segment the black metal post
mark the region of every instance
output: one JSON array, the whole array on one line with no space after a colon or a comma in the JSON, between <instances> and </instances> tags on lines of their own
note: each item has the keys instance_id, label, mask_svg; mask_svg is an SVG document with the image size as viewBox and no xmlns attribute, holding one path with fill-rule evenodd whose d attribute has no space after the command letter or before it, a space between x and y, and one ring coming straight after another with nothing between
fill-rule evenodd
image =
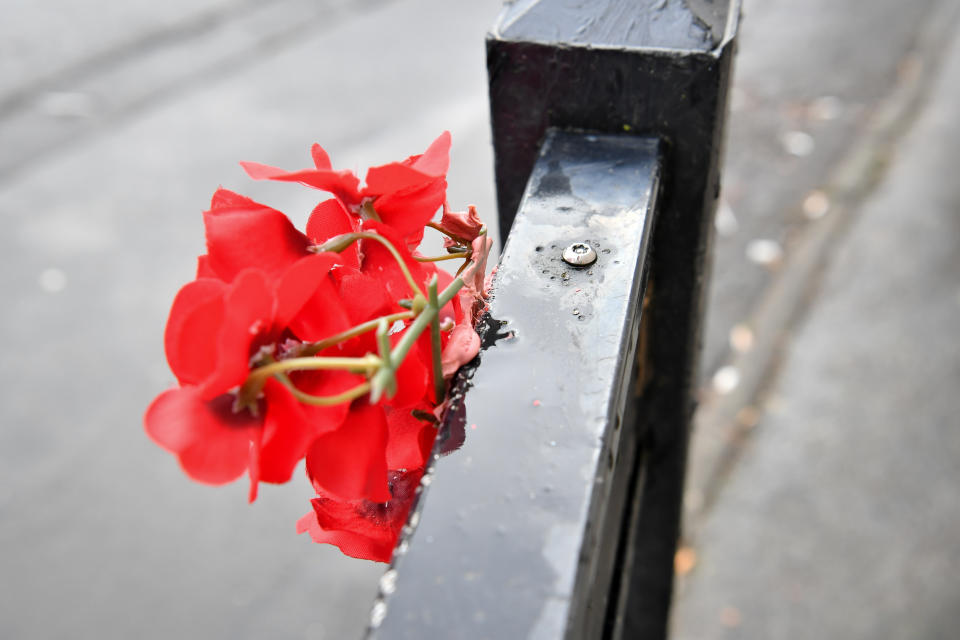
<instances>
[{"instance_id":1,"label":"black metal post","mask_svg":"<svg viewBox=\"0 0 960 640\"><path fill-rule=\"evenodd\" d=\"M740 0L517 0L505 8L487 43L501 231L510 230L499 268L480 364L462 373L415 505L373 610L369 635L379 640L449 638L643 639L665 637L679 518L713 216L718 191L722 130ZM563 249L579 243L591 246L597 260L583 267L563 261Z\"/></svg>"},{"instance_id":2,"label":"black metal post","mask_svg":"<svg viewBox=\"0 0 960 640\"><path fill-rule=\"evenodd\" d=\"M657 137L665 146L663 190L654 235L646 385L639 403L644 480L625 558L628 562L617 628L627 638L664 638L672 585L673 556L679 533L679 519L702 318L714 208L718 194L723 127L740 0L607 0L586 3L569 0L515 1L506 8L488 39L488 63L501 231L509 229L545 131L550 127Z\"/></svg>"}]
</instances>

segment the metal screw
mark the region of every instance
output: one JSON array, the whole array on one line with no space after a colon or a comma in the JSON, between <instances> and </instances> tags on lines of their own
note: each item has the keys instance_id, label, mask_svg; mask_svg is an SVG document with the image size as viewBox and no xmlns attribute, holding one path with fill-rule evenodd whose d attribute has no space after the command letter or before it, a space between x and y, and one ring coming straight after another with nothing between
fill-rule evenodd
<instances>
[{"instance_id":1,"label":"metal screw","mask_svg":"<svg viewBox=\"0 0 960 640\"><path fill-rule=\"evenodd\" d=\"M597 255L593 248L583 242L579 242L570 245L562 252L562 259L567 263L574 266L587 266L594 263L597 259Z\"/></svg>"}]
</instances>

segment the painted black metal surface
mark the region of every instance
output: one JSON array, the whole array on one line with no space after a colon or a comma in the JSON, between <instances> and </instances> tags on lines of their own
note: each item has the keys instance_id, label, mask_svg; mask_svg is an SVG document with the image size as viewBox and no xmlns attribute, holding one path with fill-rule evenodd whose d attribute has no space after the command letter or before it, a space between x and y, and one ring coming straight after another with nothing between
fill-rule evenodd
<instances>
[{"instance_id":1,"label":"painted black metal surface","mask_svg":"<svg viewBox=\"0 0 960 640\"><path fill-rule=\"evenodd\" d=\"M550 127L599 132L623 132L659 138L664 144L664 175L652 250L649 365L653 373L637 410L640 416L644 480L629 551L618 628L625 638L664 638L672 585L673 554L679 533L679 516L703 309L703 293L708 276L713 217L719 186L722 134L740 0L607 0L595 3L566 0L521 0L506 8L487 40L491 108L501 231L509 229L544 133Z\"/></svg>"},{"instance_id":2,"label":"painted black metal surface","mask_svg":"<svg viewBox=\"0 0 960 640\"><path fill-rule=\"evenodd\" d=\"M411 534L403 538L381 585L382 595L374 607L370 637L380 640L448 638L452 639L599 638L602 634L629 493L637 431L630 426L635 374L634 364L646 261L659 178L659 141L629 136L600 136L559 133L549 137L540 155L499 266L481 364L465 376L454 393L454 406L434 451L446 450L451 441L464 440L459 450L435 460L411 518ZM564 248L583 241L597 252L596 262L576 268L561 260Z\"/></svg>"},{"instance_id":3,"label":"painted black metal surface","mask_svg":"<svg viewBox=\"0 0 960 640\"><path fill-rule=\"evenodd\" d=\"M496 37L506 40L539 42L548 44L583 45L594 47L638 47L682 50L686 49L711 50L722 40L726 21L727 3L710 0L659 0L655 2L638 2L634 0L592 0L588 4L582 0L528 1L509 3L498 21Z\"/></svg>"}]
</instances>

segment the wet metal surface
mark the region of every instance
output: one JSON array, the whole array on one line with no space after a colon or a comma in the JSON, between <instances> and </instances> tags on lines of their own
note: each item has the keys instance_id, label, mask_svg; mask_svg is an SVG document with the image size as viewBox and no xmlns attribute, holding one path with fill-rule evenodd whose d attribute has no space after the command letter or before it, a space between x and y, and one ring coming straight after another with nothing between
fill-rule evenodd
<instances>
[{"instance_id":1,"label":"wet metal surface","mask_svg":"<svg viewBox=\"0 0 960 640\"><path fill-rule=\"evenodd\" d=\"M719 194L723 128L740 5L739 0L646 0L590 3L561 0L520 1L504 12L486 40L500 229L509 229L547 128L650 136L664 141L663 177L651 263L652 296L647 320L649 336L647 358L651 375L637 413L644 426L644 483L633 530L620 625L624 637L664 637L672 588L673 558L679 531L679 519L703 313L703 294L708 281L715 206ZM630 20L657 24L657 29L622 29L626 21L614 19L614 13L630 8ZM691 37L690 27L709 24L710 38Z\"/></svg>"},{"instance_id":2,"label":"wet metal surface","mask_svg":"<svg viewBox=\"0 0 960 640\"><path fill-rule=\"evenodd\" d=\"M455 392L453 409L437 444L437 453L462 440L460 449L435 460L410 519L410 535L402 539L373 609L371 637L382 640L405 638L600 638L612 575L637 436L628 421L643 282L659 176L659 142L639 137L551 133L537 162L499 267L481 362ZM574 268L561 261L562 249L576 242L587 242L599 255L593 266Z\"/></svg>"},{"instance_id":3,"label":"wet metal surface","mask_svg":"<svg viewBox=\"0 0 960 640\"><path fill-rule=\"evenodd\" d=\"M593 0L585 12L583 0L529 0L510 3L499 21L497 36L514 40L518 34L525 40L539 42L563 42L571 45L586 44L594 47L631 45L667 49L712 49L722 38L726 22L727 3L708 0L658 0L638 3L634 0Z\"/></svg>"}]
</instances>

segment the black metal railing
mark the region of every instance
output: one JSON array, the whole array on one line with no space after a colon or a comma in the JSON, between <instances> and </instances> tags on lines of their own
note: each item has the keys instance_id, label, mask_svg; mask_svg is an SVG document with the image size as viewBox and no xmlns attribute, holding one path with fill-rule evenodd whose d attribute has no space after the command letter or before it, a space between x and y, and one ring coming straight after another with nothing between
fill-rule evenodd
<instances>
[{"instance_id":1,"label":"black metal railing","mask_svg":"<svg viewBox=\"0 0 960 640\"><path fill-rule=\"evenodd\" d=\"M517 1L505 8L487 42L501 231L509 231L496 279L480 357L460 375L435 454L373 610L369 637L382 640L448 638L664 638L679 518L714 207L718 193L722 130L739 7L738 0L624 0L588 3L565 0Z\"/></svg>"}]
</instances>

